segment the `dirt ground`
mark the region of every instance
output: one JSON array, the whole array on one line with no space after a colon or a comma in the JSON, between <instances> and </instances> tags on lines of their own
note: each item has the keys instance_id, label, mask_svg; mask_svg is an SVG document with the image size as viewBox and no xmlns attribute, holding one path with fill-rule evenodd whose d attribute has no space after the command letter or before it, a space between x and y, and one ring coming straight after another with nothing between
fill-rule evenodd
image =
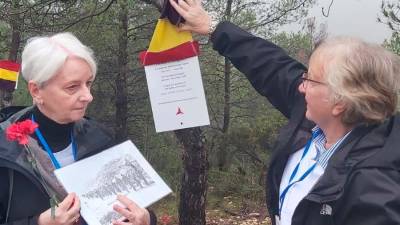
<instances>
[{"instance_id":1,"label":"dirt ground","mask_svg":"<svg viewBox=\"0 0 400 225\"><path fill-rule=\"evenodd\" d=\"M207 225L270 225L271 223L269 217L261 218L259 213L249 213L248 215L236 216L217 217L208 215L211 213L207 212Z\"/></svg>"},{"instance_id":2,"label":"dirt ground","mask_svg":"<svg viewBox=\"0 0 400 225\"><path fill-rule=\"evenodd\" d=\"M269 217L262 216L258 213L250 213L246 215L229 215L219 211L220 210L208 210L206 213L207 221L207 225L270 225L271 223ZM176 217L170 216L164 214L158 218L158 224L165 225L179 225L178 221Z\"/></svg>"},{"instance_id":3,"label":"dirt ground","mask_svg":"<svg viewBox=\"0 0 400 225\"><path fill-rule=\"evenodd\" d=\"M232 197L216 198L211 197L207 206L206 215L207 225L270 225L271 222L267 212L266 205L261 201L255 201L251 199L243 200L243 198ZM176 207L176 199L168 198L159 203L154 210L157 214L158 218L158 224L163 225L179 225L178 217Z\"/></svg>"}]
</instances>

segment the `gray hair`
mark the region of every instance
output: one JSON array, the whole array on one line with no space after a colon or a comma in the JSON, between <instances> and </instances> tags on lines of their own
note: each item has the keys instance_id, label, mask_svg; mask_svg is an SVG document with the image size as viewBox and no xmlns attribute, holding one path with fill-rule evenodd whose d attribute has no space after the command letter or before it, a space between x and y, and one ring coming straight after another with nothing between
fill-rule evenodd
<instances>
[{"instance_id":1,"label":"gray hair","mask_svg":"<svg viewBox=\"0 0 400 225\"><path fill-rule=\"evenodd\" d=\"M370 124L379 123L396 113L398 98L398 92L400 85L400 57L378 45L367 43L355 38L339 37L324 40L314 52L325 60L324 69L325 81L331 89L333 101L342 101L347 105L342 118L343 123L349 125L354 125L362 123Z\"/></svg>"},{"instance_id":2,"label":"gray hair","mask_svg":"<svg viewBox=\"0 0 400 225\"><path fill-rule=\"evenodd\" d=\"M93 76L95 76L97 71L97 67L92 50L88 47L84 45L71 33L59 33L52 36L42 36L29 39L22 53L22 60L21 71L22 75L26 81L34 81L40 86L57 74L57 72L64 64L68 57L79 57L87 62L91 69Z\"/></svg>"}]
</instances>

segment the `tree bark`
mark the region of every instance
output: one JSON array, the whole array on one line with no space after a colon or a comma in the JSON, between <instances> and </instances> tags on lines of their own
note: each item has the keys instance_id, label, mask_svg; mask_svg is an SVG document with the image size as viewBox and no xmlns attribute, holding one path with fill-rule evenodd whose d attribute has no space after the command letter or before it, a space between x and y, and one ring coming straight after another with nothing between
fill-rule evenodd
<instances>
[{"instance_id":1,"label":"tree bark","mask_svg":"<svg viewBox=\"0 0 400 225\"><path fill-rule=\"evenodd\" d=\"M224 73L224 111L223 130L222 128L223 133L227 133L229 128L230 120L230 112L231 86L231 64L229 60L230 59L225 58ZM227 21L231 21L232 8L232 4L233 0L227 0L226 7L225 16L225 20Z\"/></svg>"},{"instance_id":2,"label":"tree bark","mask_svg":"<svg viewBox=\"0 0 400 225\"><path fill-rule=\"evenodd\" d=\"M231 117L231 70L232 66L230 60L225 57L224 64L224 93L223 118L222 131L225 144L227 141L227 134L229 129ZM219 171L225 171L228 161L226 156L228 153L227 145L223 145L219 150L217 154L218 159L217 159ZM232 5L233 0L227 0L226 4L225 17L225 21L231 21L231 17Z\"/></svg>"},{"instance_id":3,"label":"tree bark","mask_svg":"<svg viewBox=\"0 0 400 225\"><path fill-rule=\"evenodd\" d=\"M227 133L229 128L230 122L230 108L231 90L231 86L230 88L231 82L231 64L229 60L230 59L225 58L224 83L224 111L223 124L222 131L225 135Z\"/></svg>"},{"instance_id":4,"label":"tree bark","mask_svg":"<svg viewBox=\"0 0 400 225\"><path fill-rule=\"evenodd\" d=\"M176 137L183 146L183 171L181 183L179 213L179 225L206 225L206 216L205 211L207 192L207 172L208 168L207 151L205 144L205 140L201 128L197 127L197 128L184 129L175 131Z\"/></svg>"},{"instance_id":5,"label":"tree bark","mask_svg":"<svg viewBox=\"0 0 400 225\"><path fill-rule=\"evenodd\" d=\"M118 2L120 7L119 16L119 20L120 28L118 42L119 46L118 57L118 64L119 72L115 80L116 90L116 98L115 107L116 105L115 122L116 126L115 133L117 141L122 141L126 139L128 135L127 126L127 120L128 106L127 95L128 95L126 86L127 82L128 64L128 56L127 52L128 40L128 15L127 0L122 0Z\"/></svg>"}]
</instances>

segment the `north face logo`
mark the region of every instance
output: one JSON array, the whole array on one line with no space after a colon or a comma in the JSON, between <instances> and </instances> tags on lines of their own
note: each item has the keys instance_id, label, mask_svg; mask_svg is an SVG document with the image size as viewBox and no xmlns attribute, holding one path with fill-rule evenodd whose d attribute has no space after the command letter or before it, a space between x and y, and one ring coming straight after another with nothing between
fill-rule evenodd
<instances>
[{"instance_id":1,"label":"north face logo","mask_svg":"<svg viewBox=\"0 0 400 225\"><path fill-rule=\"evenodd\" d=\"M323 204L320 212L321 215L332 215L332 208L331 206L327 204Z\"/></svg>"}]
</instances>

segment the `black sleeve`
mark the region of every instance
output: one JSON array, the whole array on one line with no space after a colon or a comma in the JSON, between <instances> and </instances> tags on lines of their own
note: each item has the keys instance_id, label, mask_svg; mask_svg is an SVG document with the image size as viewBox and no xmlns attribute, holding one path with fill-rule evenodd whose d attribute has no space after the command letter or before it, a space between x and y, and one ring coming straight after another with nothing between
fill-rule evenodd
<instances>
[{"instance_id":1,"label":"black sleeve","mask_svg":"<svg viewBox=\"0 0 400 225\"><path fill-rule=\"evenodd\" d=\"M361 224L370 225L394 225L400 224L400 173L396 170L372 168L370 169L364 169L354 172L354 175L350 178L345 190L349 189L344 196L343 206L340 206L340 218L343 219L336 224L347 225Z\"/></svg>"},{"instance_id":2,"label":"black sleeve","mask_svg":"<svg viewBox=\"0 0 400 225\"><path fill-rule=\"evenodd\" d=\"M157 225L157 218L154 212L153 211L148 209L148 211L150 215L150 225Z\"/></svg>"},{"instance_id":3,"label":"black sleeve","mask_svg":"<svg viewBox=\"0 0 400 225\"><path fill-rule=\"evenodd\" d=\"M37 223L38 215L19 219L17 220L10 218L9 219L8 223L6 223L6 214L8 205L9 197L9 174L8 170L10 169L4 167L0 167L0 181L1 179L0 186L0 225L37 225Z\"/></svg>"},{"instance_id":4,"label":"black sleeve","mask_svg":"<svg viewBox=\"0 0 400 225\"><path fill-rule=\"evenodd\" d=\"M264 96L282 113L288 118L290 118L290 113L297 98L305 98L298 92L298 87L302 73L306 70L306 67L289 56L283 49L268 41L255 36L228 22L223 22L218 25L211 38L213 44L213 48L221 54L229 59L238 70L245 74L252 85L260 94Z\"/></svg>"},{"instance_id":5,"label":"black sleeve","mask_svg":"<svg viewBox=\"0 0 400 225\"><path fill-rule=\"evenodd\" d=\"M1 225L38 225L37 219L38 221L38 216L35 216L33 217L24 218L19 220L14 220L8 223L1 223Z\"/></svg>"},{"instance_id":6,"label":"black sleeve","mask_svg":"<svg viewBox=\"0 0 400 225\"><path fill-rule=\"evenodd\" d=\"M9 187L8 171L7 168L1 167L0 168L0 181L1 179L0 186L0 224L4 224L5 222L6 212L8 203Z\"/></svg>"}]
</instances>

